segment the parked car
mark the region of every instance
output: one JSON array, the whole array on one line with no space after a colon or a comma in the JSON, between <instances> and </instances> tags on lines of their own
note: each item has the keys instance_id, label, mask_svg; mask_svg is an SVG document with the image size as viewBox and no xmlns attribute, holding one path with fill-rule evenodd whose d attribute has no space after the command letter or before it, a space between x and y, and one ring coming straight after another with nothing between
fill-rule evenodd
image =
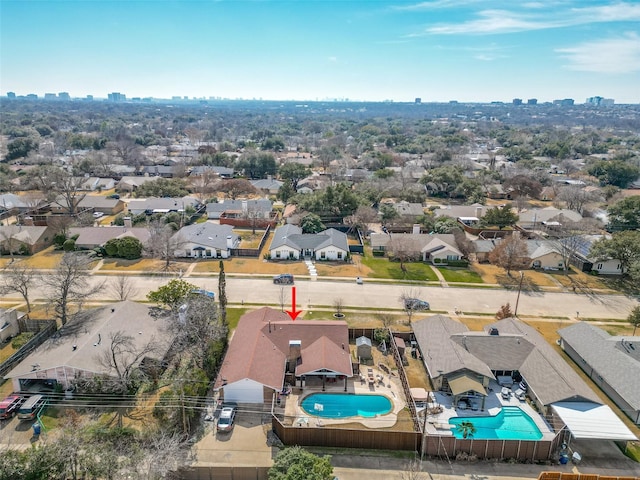
<instances>
[{"instance_id":1,"label":"parked car","mask_svg":"<svg viewBox=\"0 0 640 480\"><path fill-rule=\"evenodd\" d=\"M10 418L17 413L19 408L22 404L26 398L19 395L12 394L3 399L0 403L0 419L6 419Z\"/></svg>"},{"instance_id":2,"label":"parked car","mask_svg":"<svg viewBox=\"0 0 640 480\"><path fill-rule=\"evenodd\" d=\"M293 284L294 282L294 276L291 274L281 274L273 277L273 283L276 284Z\"/></svg>"},{"instance_id":3,"label":"parked car","mask_svg":"<svg viewBox=\"0 0 640 480\"><path fill-rule=\"evenodd\" d=\"M404 301L404 308L408 310L413 310L417 311L422 310L429 310L431 305L426 301L415 298L405 298Z\"/></svg>"},{"instance_id":4,"label":"parked car","mask_svg":"<svg viewBox=\"0 0 640 480\"><path fill-rule=\"evenodd\" d=\"M217 432L228 432L233 430L236 413L236 408L232 406L226 406L221 409L220 415L217 424Z\"/></svg>"},{"instance_id":5,"label":"parked car","mask_svg":"<svg viewBox=\"0 0 640 480\"><path fill-rule=\"evenodd\" d=\"M104 213L103 212L94 212L93 215L94 218L102 218L100 217L104 216Z\"/></svg>"},{"instance_id":6,"label":"parked car","mask_svg":"<svg viewBox=\"0 0 640 480\"><path fill-rule=\"evenodd\" d=\"M120 199L120 195L118 194L112 194L107 197L107 198L116 199Z\"/></svg>"}]
</instances>

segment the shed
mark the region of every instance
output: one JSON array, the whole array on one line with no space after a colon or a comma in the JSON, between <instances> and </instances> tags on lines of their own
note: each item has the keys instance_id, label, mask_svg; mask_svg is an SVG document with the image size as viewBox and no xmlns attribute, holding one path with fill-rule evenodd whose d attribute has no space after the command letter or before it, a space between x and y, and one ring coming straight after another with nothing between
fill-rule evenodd
<instances>
[{"instance_id":1,"label":"shed","mask_svg":"<svg viewBox=\"0 0 640 480\"><path fill-rule=\"evenodd\" d=\"M361 336L356 339L356 354L359 359L371 359L372 357L371 350L372 346L372 342L369 338L365 336Z\"/></svg>"}]
</instances>

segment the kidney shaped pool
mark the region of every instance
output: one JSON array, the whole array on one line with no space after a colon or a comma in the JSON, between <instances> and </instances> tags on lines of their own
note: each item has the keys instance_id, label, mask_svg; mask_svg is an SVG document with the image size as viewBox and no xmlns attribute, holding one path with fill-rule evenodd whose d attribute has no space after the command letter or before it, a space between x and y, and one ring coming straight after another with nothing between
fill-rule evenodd
<instances>
[{"instance_id":1,"label":"kidney shaped pool","mask_svg":"<svg viewBox=\"0 0 640 480\"><path fill-rule=\"evenodd\" d=\"M392 404L390 399L383 395L363 394L344 394L316 393L308 396L303 399L301 403L302 409L308 414L325 418L329 418L338 419L358 416L369 418L389 413L392 409Z\"/></svg>"}]
</instances>

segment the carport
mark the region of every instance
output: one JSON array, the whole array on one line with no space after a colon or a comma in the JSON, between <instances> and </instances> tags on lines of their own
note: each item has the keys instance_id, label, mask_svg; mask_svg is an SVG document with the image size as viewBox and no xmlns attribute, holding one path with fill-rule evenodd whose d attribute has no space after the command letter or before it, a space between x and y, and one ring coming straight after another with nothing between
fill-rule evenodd
<instances>
[{"instance_id":1,"label":"carport","mask_svg":"<svg viewBox=\"0 0 640 480\"><path fill-rule=\"evenodd\" d=\"M586 440L590 439L622 441L637 440L637 438L612 410L609 406L590 402L560 402L550 404L555 413L563 422L573 438Z\"/></svg>"}]
</instances>

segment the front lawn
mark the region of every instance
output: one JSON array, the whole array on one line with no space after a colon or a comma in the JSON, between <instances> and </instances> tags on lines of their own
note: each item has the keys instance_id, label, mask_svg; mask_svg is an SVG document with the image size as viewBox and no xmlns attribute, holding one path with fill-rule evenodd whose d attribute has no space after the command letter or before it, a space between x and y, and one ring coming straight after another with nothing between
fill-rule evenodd
<instances>
[{"instance_id":1,"label":"front lawn","mask_svg":"<svg viewBox=\"0 0 640 480\"><path fill-rule=\"evenodd\" d=\"M371 273L367 276L370 278L381 278L411 281L437 281L438 279L435 273L428 264L417 262L408 262L404 263L405 271L402 271L400 262L391 262L386 258L367 256L362 258L362 264L371 269Z\"/></svg>"},{"instance_id":2,"label":"front lawn","mask_svg":"<svg viewBox=\"0 0 640 480\"><path fill-rule=\"evenodd\" d=\"M447 282L454 283L484 283L480 275L474 271L470 270L466 268L444 267L437 267Z\"/></svg>"}]
</instances>

